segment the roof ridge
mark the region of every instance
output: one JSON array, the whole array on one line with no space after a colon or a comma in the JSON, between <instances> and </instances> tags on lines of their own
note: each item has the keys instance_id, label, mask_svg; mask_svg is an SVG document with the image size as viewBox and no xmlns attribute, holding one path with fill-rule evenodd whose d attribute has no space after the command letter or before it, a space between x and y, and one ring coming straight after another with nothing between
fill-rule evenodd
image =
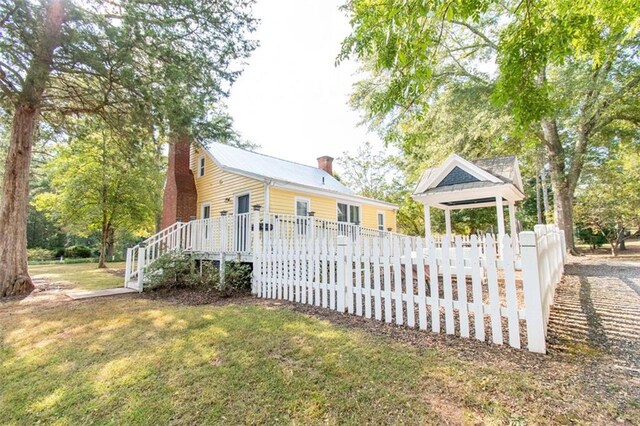
<instances>
[{"instance_id":1,"label":"roof ridge","mask_svg":"<svg viewBox=\"0 0 640 426\"><path fill-rule=\"evenodd\" d=\"M313 166L277 157L271 155L249 150L231 145L213 141L209 142L211 143L218 144L222 145L242 151L254 154L289 163L299 166L304 166L316 170L320 170L328 175L334 177L328 173L324 170L318 167ZM208 147L204 147L207 149L208 151ZM210 154L214 155L213 153Z\"/></svg>"}]
</instances>

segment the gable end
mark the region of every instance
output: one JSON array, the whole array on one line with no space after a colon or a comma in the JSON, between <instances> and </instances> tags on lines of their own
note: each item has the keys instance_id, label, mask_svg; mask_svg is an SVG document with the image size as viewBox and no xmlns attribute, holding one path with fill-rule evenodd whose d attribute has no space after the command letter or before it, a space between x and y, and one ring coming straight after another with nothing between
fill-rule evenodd
<instances>
[{"instance_id":1,"label":"gable end","mask_svg":"<svg viewBox=\"0 0 640 426\"><path fill-rule=\"evenodd\" d=\"M466 183L479 182L480 180L474 176L457 166L456 166L438 183L437 188L442 187Z\"/></svg>"}]
</instances>

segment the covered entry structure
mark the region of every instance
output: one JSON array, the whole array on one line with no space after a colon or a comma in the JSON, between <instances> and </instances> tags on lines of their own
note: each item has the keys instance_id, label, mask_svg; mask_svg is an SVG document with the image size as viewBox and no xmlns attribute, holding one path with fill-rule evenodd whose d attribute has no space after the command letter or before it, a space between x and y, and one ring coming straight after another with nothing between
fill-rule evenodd
<instances>
[{"instance_id":1,"label":"covered entry structure","mask_svg":"<svg viewBox=\"0 0 640 426\"><path fill-rule=\"evenodd\" d=\"M511 235L517 238L516 213L515 203L525 198L517 158L512 156L483 159L472 162L465 159L456 154L451 154L440 167L427 169L422 175L412 196L417 201L424 205L425 227L425 236L431 236L431 206L444 210L445 218L446 234L451 236L451 211L458 209L487 207L496 206L497 234L500 242L505 234L504 204L508 205L509 229Z\"/></svg>"}]
</instances>

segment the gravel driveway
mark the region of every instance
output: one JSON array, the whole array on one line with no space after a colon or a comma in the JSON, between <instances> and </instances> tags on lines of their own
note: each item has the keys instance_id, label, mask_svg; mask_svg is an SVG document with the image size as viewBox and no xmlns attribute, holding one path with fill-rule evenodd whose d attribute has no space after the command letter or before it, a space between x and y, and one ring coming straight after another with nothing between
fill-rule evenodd
<instances>
[{"instance_id":1,"label":"gravel driveway","mask_svg":"<svg viewBox=\"0 0 640 426\"><path fill-rule=\"evenodd\" d=\"M599 383L609 388L617 384L631 393L640 394L640 261L590 256L572 258L566 268L565 283L558 287L555 304L552 308L548 334L549 352L576 353L594 361L586 363L584 370L585 378L594 383ZM585 355L597 355L592 358Z\"/></svg>"}]
</instances>

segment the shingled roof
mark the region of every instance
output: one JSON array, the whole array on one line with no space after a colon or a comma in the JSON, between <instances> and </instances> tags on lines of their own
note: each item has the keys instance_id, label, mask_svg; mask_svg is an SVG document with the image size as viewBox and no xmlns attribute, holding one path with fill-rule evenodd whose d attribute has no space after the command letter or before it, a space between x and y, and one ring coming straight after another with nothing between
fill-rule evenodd
<instances>
[{"instance_id":1,"label":"shingled roof","mask_svg":"<svg viewBox=\"0 0 640 426\"><path fill-rule=\"evenodd\" d=\"M474 161L467 161L455 155L438 167L430 168L424 171L413 194L417 195L429 193L437 193L495 186L506 184L513 184L519 191L523 192L522 184L516 156L507 156L481 159ZM474 173L456 165L445 175L441 176L444 169L451 167L452 158L468 163L489 174L490 176Z\"/></svg>"}]
</instances>

